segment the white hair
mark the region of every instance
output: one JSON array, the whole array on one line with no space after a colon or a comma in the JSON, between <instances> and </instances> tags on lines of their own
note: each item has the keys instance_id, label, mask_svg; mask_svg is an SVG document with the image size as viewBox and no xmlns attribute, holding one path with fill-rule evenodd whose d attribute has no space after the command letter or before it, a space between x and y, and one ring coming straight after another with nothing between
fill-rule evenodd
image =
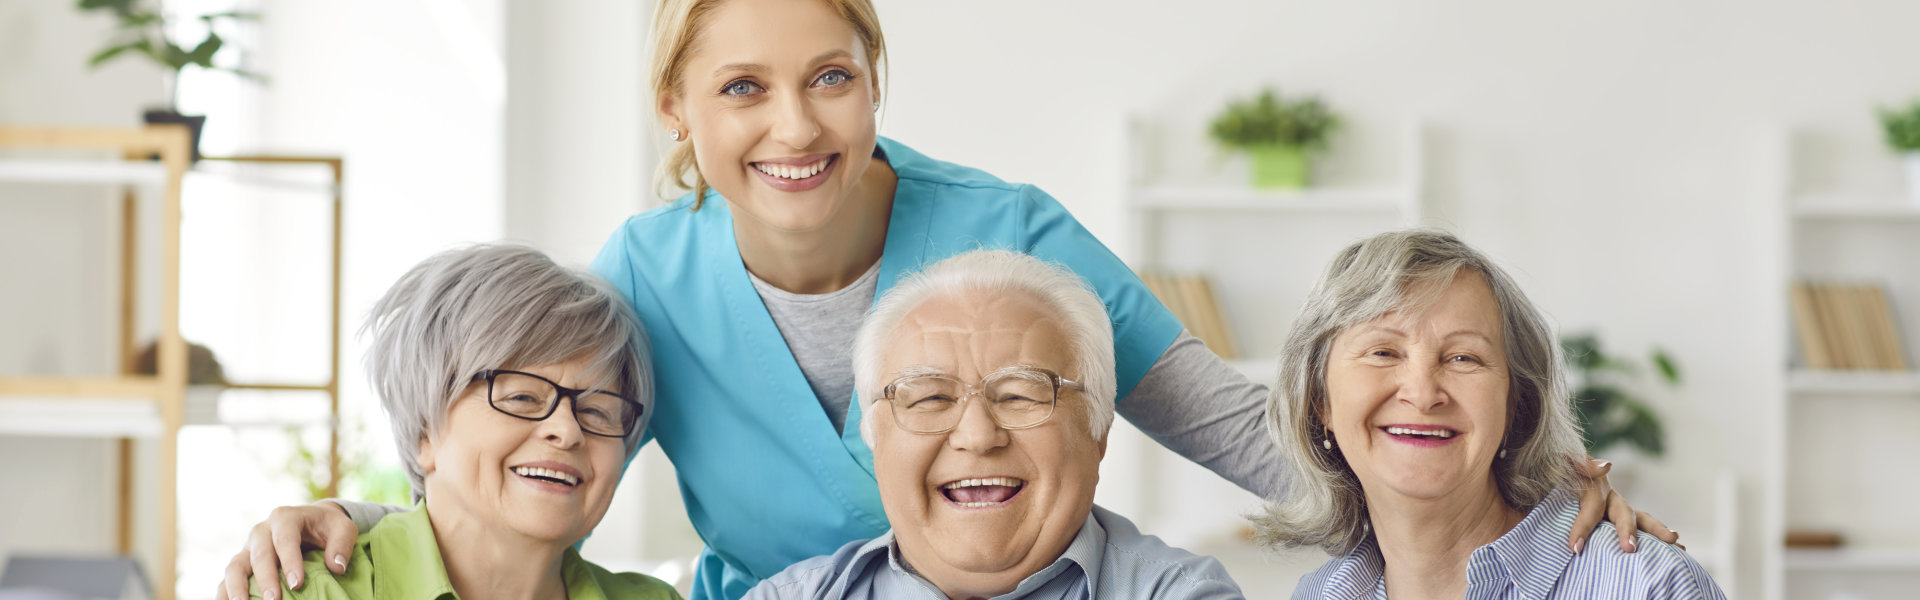
<instances>
[{"instance_id":1,"label":"white hair","mask_svg":"<svg viewBox=\"0 0 1920 600\"><path fill-rule=\"evenodd\" d=\"M900 281L873 306L856 335L853 351L855 384L863 408L862 437L871 447L873 436L871 405L878 401L890 379L883 370L887 338L914 309L934 299L964 300L975 294L997 295L1024 294L1042 303L1061 323L1088 409L1090 431L1094 440L1102 440L1112 423L1117 389L1111 321L1100 297L1084 280L1070 270L1023 253L1009 250L972 250L943 259Z\"/></svg>"},{"instance_id":2,"label":"white hair","mask_svg":"<svg viewBox=\"0 0 1920 600\"><path fill-rule=\"evenodd\" d=\"M535 249L517 245L489 244L441 252L413 267L376 303L362 331L373 334L365 364L371 383L389 417L395 442L417 500L425 494L424 475L418 463L419 443L430 433L440 433L451 403L479 372L492 369L538 367L589 355L588 372L604 378L591 387L615 391L642 404L644 411L632 434L623 438L629 458L637 449L652 409L652 386L648 348L644 331L632 308L616 290L592 274L562 267Z\"/></svg>"},{"instance_id":3,"label":"white hair","mask_svg":"<svg viewBox=\"0 0 1920 600\"><path fill-rule=\"evenodd\" d=\"M1577 485L1573 463L1585 455L1557 344L1544 317L1499 266L1451 234L1423 229L1384 233L1351 245L1337 255L1313 290L1282 347L1278 376L1267 403L1268 422L1291 485L1287 498L1276 500L1265 514L1254 518L1259 543L1280 547L1315 546L1337 555L1364 541L1368 519L1366 501L1359 481L1338 449L1325 449L1324 425L1318 419L1327 409L1326 369L1332 343L1343 331L1395 311L1417 311L1431 304L1463 269L1481 274L1495 297L1504 335L1510 381L1504 458L1490 465L1499 491L1507 505L1524 511L1538 504L1554 489Z\"/></svg>"}]
</instances>

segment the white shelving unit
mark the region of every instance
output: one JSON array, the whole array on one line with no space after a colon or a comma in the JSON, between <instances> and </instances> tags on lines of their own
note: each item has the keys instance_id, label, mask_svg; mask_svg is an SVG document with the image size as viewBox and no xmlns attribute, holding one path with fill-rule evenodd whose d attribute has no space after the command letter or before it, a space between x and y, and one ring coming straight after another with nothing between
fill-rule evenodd
<instances>
[{"instance_id":1,"label":"white shelving unit","mask_svg":"<svg viewBox=\"0 0 1920 600\"><path fill-rule=\"evenodd\" d=\"M1138 120L1127 122L1127 183L1121 212L1132 240L1123 256L1135 270L1207 275L1239 355L1228 361L1251 380L1269 385L1277 375L1276 355L1281 339L1327 261L1343 247L1368 235L1423 223L1421 195L1425 165L1421 127L1414 121L1378 137L1373 166L1393 176L1291 191L1267 190L1208 181L1206 174L1163 174L1165 164L1155 164L1157 154L1180 151L1157 134L1154 123ZM1117 428L1106 463L1137 465L1139 474L1103 479L1103 494L1110 486L1124 489L1130 517L1141 520L1143 528L1175 544L1257 556L1257 550L1238 536L1248 525L1244 517L1262 507L1262 500L1124 426ZM1315 551L1311 559L1294 561L1311 568L1325 559ZM1207 509L1195 510L1194 499L1205 498ZM1275 577L1290 585L1298 574Z\"/></svg>"},{"instance_id":2,"label":"white shelving unit","mask_svg":"<svg viewBox=\"0 0 1920 600\"><path fill-rule=\"evenodd\" d=\"M1396 176L1392 181L1290 190L1267 190L1213 183L1188 184L1176 176L1157 177L1150 146L1158 141L1151 125L1137 119L1128 123L1128 179L1123 212L1133 242L1126 258L1135 269L1207 274L1240 353L1231 361L1253 380L1266 382L1274 376L1273 358L1280 340L1309 287L1332 254L1353 241L1380 231L1423 224L1421 192L1424 181L1423 135L1419 123L1410 121L1398 132Z\"/></svg>"},{"instance_id":3,"label":"white shelving unit","mask_svg":"<svg viewBox=\"0 0 1920 600\"><path fill-rule=\"evenodd\" d=\"M1920 409L1920 372L1811 370L1803 366L1786 296L1790 285L1807 280L1869 282L1885 287L1910 365L1920 336L1920 210L1896 190L1881 194L1802 189L1794 175L1812 160L1798 155L1807 132L1778 138L1772 172L1776 174L1781 254L1777 288L1782 312L1772 330L1783 336L1782 400L1777 403L1779 431L1761 438L1779 440L1771 455L1767 528L1762 534L1768 599L1909 598L1920 584L1920 518L1911 509L1911 498L1920 491L1912 461L1920 452ZM1842 535L1846 545L1833 549L1788 549L1782 542L1785 531L1798 529L1832 530ZM1886 168L1898 168L1890 158Z\"/></svg>"}]
</instances>

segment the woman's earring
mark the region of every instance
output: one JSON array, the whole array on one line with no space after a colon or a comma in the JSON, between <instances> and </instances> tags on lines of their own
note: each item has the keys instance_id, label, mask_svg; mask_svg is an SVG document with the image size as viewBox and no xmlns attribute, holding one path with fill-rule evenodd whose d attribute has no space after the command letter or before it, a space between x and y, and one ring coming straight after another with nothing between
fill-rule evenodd
<instances>
[{"instance_id":1,"label":"woman's earring","mask_svg":"<svg viewBox=\"0 0 1920 600\"><path fill-rule=\"evenodd\" d=\"M1506 459L1507 450L1503 447L1498 454L1498 459Z\"/></svg>"},{"instance_id":2,"label":"woman's earring","mask_svg":"<svg viewBox=\"0 0 1920 600\"><path fill-rule=\"evenodd\" d=\"M677 129L671 129L669 132L670 139L674 141L679 141L681 137L681 132Z\"/></svg>"},{"instance_id":3,"label":"woman's earring","mask_svg":"<svg viewBox=\"0 0 1920 600\"><path fill-rule=\"evenodd\" d=\"M872 110L876 112L881 109L881 103L877 101L872 103Z\"/></svg>"},{"instance_id":4,"label":"woman's earring","mask_svg":"<svg viewBox=\"0 0 1920 600\"><path fill-rule=\"evenodd\" d=\"M1323 429L1323 448L1330 451L1334 448L1330 431L1330 430Z\"/></svg>"}]
</instances>

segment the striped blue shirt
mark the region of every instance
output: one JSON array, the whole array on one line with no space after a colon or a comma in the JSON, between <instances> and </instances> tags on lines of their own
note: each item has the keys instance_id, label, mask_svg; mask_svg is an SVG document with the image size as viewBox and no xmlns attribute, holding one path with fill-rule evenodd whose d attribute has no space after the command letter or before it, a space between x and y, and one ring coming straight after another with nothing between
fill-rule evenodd
<instances>
[{"instance_id":1,"label":"striped blue shirt","mask_svg":"<svg viewBox=\"0 0 1920 600\"><path fill-rule=\"evenodd\" d=\"M1168 546L1154 536L1141 534L1127 519L1097 506L1059 558L1045 568L1023 580L1016 589L993 600L1032 599L1060 599L1083 600L1167 598L1217 600L1239 600L1245 598L1218 561ZM831 554L804 560L765 580L745 594L745 600L948 600L935 585L920 577L902 558L891 531L873 540L851 542Z\"/></svg>"},{"instance_id":2,"label":"striped blue shirt","mask_svg":"<svg viewBox=\"0 0 1920 600\"><path fill-rule=\"evenodd\" d=\"M1566 491L1554 491L1515 528L1493 542L1471 552L1467 567L1467 600L1525 599L1536 600L1573 599L1614 600L1667 599L1725 600L1725 594L1712 582L1704 568L1683 551L1643 532L1637 532L1635 553L1625 553L1612 543L1590 543L1583 553L1574 556L1566 543L1579 508L1576 496ZM1383 558L1371 533L1358 547L1303 577L1291 597L1295 600L1387 600ZM1603 522L1590 537L1597 541L1617 538L1612 523Z\"/></svg>"}]
</instances>

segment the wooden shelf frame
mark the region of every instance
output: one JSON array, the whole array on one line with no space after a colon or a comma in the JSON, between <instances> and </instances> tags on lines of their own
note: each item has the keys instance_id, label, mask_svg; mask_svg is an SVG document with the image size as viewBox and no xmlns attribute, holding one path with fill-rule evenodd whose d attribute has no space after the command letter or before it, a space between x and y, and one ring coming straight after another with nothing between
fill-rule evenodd
<instances>
[{"instance_id":1,"label":"wooden shelf frame","mask_svg":"<svg viewBox=\"0 0 1920 600\"><path fill-rule=\"evenodd\" d=\"M138 172L146 169L122 169L128 162L157 156L166 171L161 190L160 326L156 352L156 375L109 378L0 378L0 403L11 397L53 397L146 401L155 404L161 424L158 439L160 470L156 481L157 495L159 556L152 568L157 599L172 600L175 596L178 550L177 516L178 434L183 421L187 378L187 347L180 333L181 189L192 151L189 131L183 125L151 125L140 128L82 128L0 127L0 148L90 149L116 152L124 161L106 161L107 171ZM132 313L131 298L137 265L131 243L122 245L122 319L120 325L123 367L131 366ZM123 551L131 550L129 498L132 482L125 466L131 458L131 441L122 438L120 452L122 458L120 544ZM9 174L8 180L76 181L70 174L51 173L41 178L29 172ZM122 236L131 235L133 224L125 225ZM133 203L130 192L125 202Z\"/></svg>"},{"instance_id":2,"label":"wooden shelf frame","mask_svg":"<svg viewBox=\"0 0 1920 600\"><path fill-rule=\"evenodd\" d=\"M203 161L255 164L322 166L330 170L331 180L330 282L329 347L329 366L326 382L319 385L260 383L228 383L227 388L270 391L319 391L328 394L331 421L328 431L328 483L325 489L326 497L338 497L341 480L340 425L340 394L342 341L344 206L344 160L340 156L247 154L226 156L202 156Z\"/></svg>"}]
</instances>

